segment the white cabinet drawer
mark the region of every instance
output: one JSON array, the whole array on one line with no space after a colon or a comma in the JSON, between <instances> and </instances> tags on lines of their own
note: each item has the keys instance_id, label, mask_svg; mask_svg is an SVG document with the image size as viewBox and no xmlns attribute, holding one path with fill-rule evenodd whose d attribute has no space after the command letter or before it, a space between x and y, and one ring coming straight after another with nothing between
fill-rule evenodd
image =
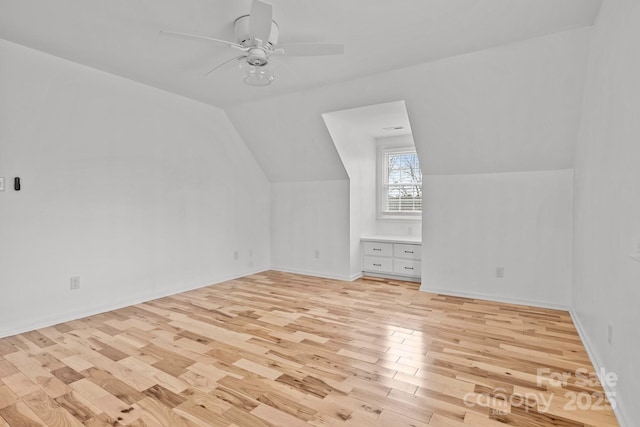
<instances>
[{"instance_id":1,"label":"white cabinet drawer","mask_svg":"<svg viewBox=\"0 0 640 427\"><path fill-rule=\"evenodd\" d=\"M393 260L390 258L375 257L371 257L365 256L364 259L363 271L380 272L393 273Z\"/></svg>"},{"instance_id":2,"label":"white cabinet drawer","mask_svg":"<svg viewBox=\"0 0 640 427\"><path fill-rule=\"evenodd\" d=\"M400 259L395 258L393 264L393 272L396 274L411 276L421 276L421 262L419 261Z\"/></svg>"},{"instance_id":3,"label":"white cabinet drawer","mask_svg":"<svg viewBox=\"0 0 640 427\"><path fill-rule=\"evenodd\" d=\"M421 245L406 244L402 244L396 243L393 248L394 252L393 256L396 258L400 258L417 260L421 260Z\"/></svg>"},{"instance_id":4,"label":"white cabinet drawer","mask_svg":"<svg viewBox=\"0 0 640 427\"><path fill-rule=\"evenodd\" d=\"M364 242L364 255L382 256L389 257L393 255L393 243L377 242Z\"/></svg>"},{"instance_id":5,"label":"white cabinet drawer","mask_svg":"<svg viewBox=\"0 0 640 427\"><path fill-rule=\"evenodd\" d=\"M362 239L362 270L369 273L373 276L386 277L403 280L417 281L421 276L421 243L412 239L398 239L386 237L380 240L370 239Z\"/></svg>"}]
</instances>

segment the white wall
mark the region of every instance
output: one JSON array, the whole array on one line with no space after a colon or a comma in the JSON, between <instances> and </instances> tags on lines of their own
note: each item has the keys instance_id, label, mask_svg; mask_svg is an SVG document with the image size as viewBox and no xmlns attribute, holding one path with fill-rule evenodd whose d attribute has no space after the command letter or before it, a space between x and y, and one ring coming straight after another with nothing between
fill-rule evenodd
<instances>
[{"instance_id":1,"label":"white wall","mask_svg":"<svg viewBox=\"0 0 640 427\"><path fill-rule=\"evenodd\" d=\"M271 183L271 237L271 257L273 269L344 280L351 280L350 263L349 180L333 180L285 183Z\"/></svg>"},{"instance_id":2,"label":"white wall","mask_svg":"<svg viewBox=\"0 0 640 427\"><path fill-rule=\"evenodd\" d=\"M322 119L323 113L405 99L425 182L430 182L430 175L465 174L572 169L584 84L584 77L591 29L578 29L354 80L227 108L230 119L251 148L270 179L281 182L346 178L346 173ZM424 209L434 215L444 214L441 207L428 201L428 197ZM485 230L468 227L472 238L479 241L485 237ZM345 193L334 193L328 203L343 206ZM521 298L523 292L504 288L505 297ZM274 211L272 217L281 230L288 223ZM479 287L474 291L482 295L493 295L496 289ZM421 223L426 237L431 218L426 215ZM458 265L469 274L478 272L476 266ZM349 224L348 212L343 209L341 223ZM515 254L523 248L514 245L507 250ZM434 271L442 280L449 271ZM492 209L480 200L478 209ZM541 264L535 268L542 270L555 268ZM566 304L565 295L554 303ZM493 269L496 265L492 262L482 268ZM289 171L293 158L299 163ZM288 264L287 260L280 258L279 263ZM555 293L544 300L554 299Z\"/></svg>"},{"instance_id":3,"label":"white wall","mask_svg":"<svg viewBox=\"0 0 640 427\"><path fill-rule=\"evenodd\" d=\"M361 248L360 239L363 234L375 234L375 173L376 151L375 140L360 129L351 125L349 121L341 117L341 112L323 114L324 120L347 173L349 177L349 217L350 253L350 275L355 276L361 274Z\"/></svg>"},{"instance_id":4,"label":"white wall","mask_svg":"<svg viewBox=\"0 0 640 427\"><path fill-rule=\"evenodd\" d=\"M516 302L533 303L538 305L568 307L570 302L571 262L572 192L572 170L463 175L430 175L423 184L425 199L423 237L422 290ZM496 278L496 267L504 267L504 278Z\"/></svg>"},{"instance_id":5,"label":"white wall","mask_svg":"<svg viewBox=\"0 0 640 427\"><path fill-rule=\"evenodd\" d=\"M595 29L588 69L581 129L576 155L575 176L575 222L573 300L574 317L582 329L583 337L598 365L619 376L617 387L613 387L619 407L619 420L626 419L626 426L640 426L640 369L638 365L640 350L640 308L640 263L630 259L629 254L640 251L640 78L640 4L634 0L606 1L603 5ZM607 340L609 323L614 327L612 345Z\"/></svg>"},{"instance_id":6,"label":"white wall","mask_svg":"<svg viewBox=\"0 0 640 427\"><path fill-rule=\"evenodd\" d=\"M0 336L107 309L240 276L269 267L269 182L222 110L0 40L0 177L22 177L22 191L16 192L9 188L0 194ZM72 292L69 288L70 276L81 276L81 289ZM239 251L239 260L234 260L233 251Z\"/></svg>"}]
</instances>

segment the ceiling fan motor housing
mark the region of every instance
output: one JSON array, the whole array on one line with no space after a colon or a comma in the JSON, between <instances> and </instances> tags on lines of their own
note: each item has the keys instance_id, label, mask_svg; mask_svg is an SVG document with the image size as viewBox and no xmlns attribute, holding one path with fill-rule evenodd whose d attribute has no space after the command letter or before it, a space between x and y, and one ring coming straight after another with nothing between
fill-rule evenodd
<instances>
[{"instance_id":1,"label":"ceiling fan motor housing","mask_svg":"<svg viewBox=\"0 0 640 427\"><path fill-rule=\"evenodd\" d=\"M250 27L250 22L249 15L243 15L235 20L234 25L234 29L237 42L244 47L250 47L255 45ZM271 48L277 45L279 32L279 25L274 21L272 21L271 30L268 40L263 40L263 43Z\"/></svg>"}]
</instances>

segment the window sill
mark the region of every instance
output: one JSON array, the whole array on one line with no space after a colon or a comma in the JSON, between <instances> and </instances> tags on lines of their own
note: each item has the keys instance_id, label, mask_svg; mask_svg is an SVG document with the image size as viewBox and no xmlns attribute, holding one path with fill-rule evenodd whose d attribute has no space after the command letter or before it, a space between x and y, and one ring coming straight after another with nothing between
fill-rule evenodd
<instances>
[{"instance_id":1,"label":"window sill","mask_svg":"<svg viewBox=\"0 0 640 427\"><path fill-rule=\"evenodd\" d=\"M416 215L408 215L378 214L376 219L382 221L386 220L399 221L409 221L420 222L422 219L422 214Z\"/></svg>"}]
</instances>

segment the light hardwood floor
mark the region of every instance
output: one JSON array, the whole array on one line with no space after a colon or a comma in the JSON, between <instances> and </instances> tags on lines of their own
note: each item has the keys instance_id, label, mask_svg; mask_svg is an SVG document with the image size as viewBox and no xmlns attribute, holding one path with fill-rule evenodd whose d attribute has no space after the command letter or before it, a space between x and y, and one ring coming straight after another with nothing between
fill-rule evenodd
<instances>
[{"instance_id":1,"label":"light hardwood floor","mask_svg":"<svg viewBox=\"0 0 640 427\"><path fill-rule=\"evenodd\" d=\"M369 426L611 426L618 425L599 386L586 353L567 312L421 293L415 283L365 278L350 283L276 272L268 272L7 338L0 339L0 426L121 426ZM537 375L539 368L555 373L570 373L565 383L553 380L548 373ZM578 410L587 402L591 408Z\"/></svg>"}]
</instances>

